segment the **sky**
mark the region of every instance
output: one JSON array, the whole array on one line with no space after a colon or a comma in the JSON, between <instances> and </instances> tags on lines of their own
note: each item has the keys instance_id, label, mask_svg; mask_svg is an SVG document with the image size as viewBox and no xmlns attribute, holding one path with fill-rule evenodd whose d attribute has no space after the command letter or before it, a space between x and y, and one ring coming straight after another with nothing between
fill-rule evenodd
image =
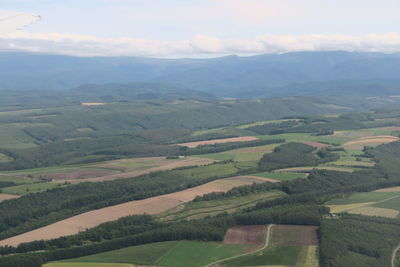
<instances>
[{"instance_id":1,"label":"sky","mask_svg":"<svg viewBox=\"0 0 400 267\"><path fill-rule=\"evenodd\" d=\"M300 51L329 51L334 50L380 52L391 53L400 52L400 0L209 0L0 0L0 51L25 51L78 56L114 56L175 57L209 57L234 54L241 55L249 55L269 53L282 53Z\"/></svg>"}]
</instances>

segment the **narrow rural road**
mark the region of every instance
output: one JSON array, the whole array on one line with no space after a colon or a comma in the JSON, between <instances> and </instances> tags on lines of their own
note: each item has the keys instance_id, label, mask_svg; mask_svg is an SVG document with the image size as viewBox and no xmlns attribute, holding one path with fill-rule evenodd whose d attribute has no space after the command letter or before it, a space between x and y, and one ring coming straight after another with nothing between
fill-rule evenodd
<instances>
[{"instance_id":1,"label":"narrow rural road","mask_svg":"<svg viewBox=\"0 0 400 267\"><path fill-rule=\"evenodd\" d=\"M265 243L263 247L257 250L249 252L234 256L219 260L206 265L203 267L210 267L217 264L222 263L222 262L238 258L244 256L254 254L263 250L269 245L270 241L271 229L273 225L274 224L270 224L267 229L267 231Z\"/></svg>"},{"instance_id":2,"label":"narrow rural road","mask_svg":"<svg viewBox=\"0 0 400 267\"><path fill-rule=\"evenodd\" d=\"M396 247L392 254L391 263L391 267L397 267L396 264L396 255L399 250L400 250L400 245Z\"/></svg>"}]
</instances>

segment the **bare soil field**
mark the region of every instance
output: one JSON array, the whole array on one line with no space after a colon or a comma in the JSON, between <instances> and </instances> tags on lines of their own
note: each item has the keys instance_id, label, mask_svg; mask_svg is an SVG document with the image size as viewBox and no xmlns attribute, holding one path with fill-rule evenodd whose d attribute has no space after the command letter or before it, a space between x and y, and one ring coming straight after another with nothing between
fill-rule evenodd
<instances>
[{"instance_id":1,"label":"bare soil field","mask_svg":"<svg viewBox=\"0 0 400 267\"><path fill-rule=\"evenodd\" d=\"M0 193L0 202L2 202L2 201L16 198L20 197L19 195L15 195L11 194Z\"/></svg>"},{"instance_id":2,"label":"bare soil field","mask_svg":"<svg viewBox=\"0 0 400 267\"><path fill-rule=\"evenodd\" d=\"M191 148L196 148L197 146L204 145L208 145L220 143L237 142L244 142L258 140L258 138L253 136L245 136L241 137L227 138L221 139L207 140L195 142L191 142L178 144L179 146L183 146Z\"/></svg>"},{"instance_id":3,"label":"bare soil field","mask_svg":"<svg viewBox=\"0 0 400 267\"><path fill-rule=\"evenodd\" d=\"M312 226L290 225L274 225L272 232L272 245L277 246L303 246L318 245L317 226Z\"/></svg>"},{"instance_id":4,"label":"bare soil field","mask_svg":"<svg viewBox=\"0 0 400 267\"><path fill-rule=\"evenodd\" d=\"M265 238L267 227L266 225L254 225L252 226L236 226L231 228L226 232L223 243L226 244L247 244L251 245L264 246Z\"/></svg>"},{"instance_id":5,"label":"bare soil field","mask_svg":"<svg viewBox=\"0 0 400 267\"><path fill-rule=\"evenodd\" d=\"M350 211L349 212L354 214L358 214L370 216L379 216L391 218L395 218L399 215L399 211L391 209L382 208L374 207L361 207L359 208L353 209Z\"/></svg>"},{"instance_id":6,"label":"bare soil field","mask_svg":"<svg viewBox=\"0 0 400 267\"><path fill-rule=\"evenodd\" d=\"M346 148L355 149L363 149L364 146L376 146L382 144L388 143L400 140L400 138L392 136L372 136L370 137L366 137L360 138L356 140L350 141L342 145Z\"/></svg>"},{"instance_id":7,"label":"bare soil field","mask_svg":"<svg viewBox=\"0 0 400 267\"><path fill-rule=\"evenodd\" d=\"M158 171L169 170L181 167L190 166L194 166L207 165L216 161L211 159L205 158L200 158L190 157L185 159L179 160L161 160L160 162L156 163L156 167L142 168L144 167L126 167L125 172L114 174L109 174L102 176L83 179L60 179L53 182L58 183L62 183L67 182L72 183L91 182L106 181L125 178L130 178ZM102 166L107 166L106 163ZM157 164L161 164L158 167ZM108 164L113 164L112 162ZM68 175L68 173L65 174Z\"/></svg>"},{"instance_id":8,"label":"bare soil field","mask_svg":"<svg viewBox=\"0 0 400 267\"><path fill-rule=\"evenodd\" d=\"M375 192L400 192L400 186L398 187L394 187L386 188L373 191Z\"/></svg>"},{"instance_id":9,"label":"bare soil field","mask_svg":"<svg viewBox=\"0 0 400 267\"><path fill-rule=\"evenodd\" d=\"M317 149L317 150L321 150L322 149L330 146L330 145L322 143L309 141L302 141L302 143L313 147Z\"/></svg>"},{"instance_id":10,"label":"bare soil field","mask_svg":"<svg viewBox=\"0 0 400 267\"><path fill-rule=\"evenodd\" d=\"M196 196L214 192L226 192L234 187L251 184L258 181L240 177L235 177L218 180L196 187L173 193L150 198L141 200L133 201L83 213L35 230L13 237L0 241L0 246L8 245L12 246L16 246L21 243L44 239L50 239L74 234L96 226L102 223L116 220L122 217L137 214L155 214L160 213L186 202L193 200Z\"/></svg>"}]
</instances>

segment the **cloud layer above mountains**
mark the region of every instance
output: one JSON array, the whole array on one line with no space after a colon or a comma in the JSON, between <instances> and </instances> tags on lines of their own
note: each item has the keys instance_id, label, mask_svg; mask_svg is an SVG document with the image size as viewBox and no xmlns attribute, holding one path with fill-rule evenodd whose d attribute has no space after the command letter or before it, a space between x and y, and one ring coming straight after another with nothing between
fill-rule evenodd
<instances>
[{"instance_id":1,"label":"cloud layer above mountains","mask_svg":"<svg viewBox=\"0 0 400 267\"><path fill-rule=\"evenodd\" d=\"M52 33L29 33L20 31L0 35L0 50L23 51L80 56L134 56L157 57L211 56L232 54L247 55L270 53L282 53L300 51L333 51L338 50L372 52L385 52L389 53L400 52L400 34L395 32L384 34L369 34L357 36L345 35L260 35L253 39L221 39L213 36L199 35L187 40L177 41L136 39L128 37L114 38L102 38L84 35Z\"/></svg>"}]
</instances>

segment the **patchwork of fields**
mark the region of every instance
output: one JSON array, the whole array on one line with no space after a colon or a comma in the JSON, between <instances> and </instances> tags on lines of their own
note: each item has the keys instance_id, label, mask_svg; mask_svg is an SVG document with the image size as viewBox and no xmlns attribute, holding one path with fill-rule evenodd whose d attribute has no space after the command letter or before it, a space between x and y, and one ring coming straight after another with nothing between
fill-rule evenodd
<instances>
[{"instance_id":1,"label":"patchwork of fields","mask_svg":"<svg viewBox=\"0 0 400 267\"><path fill-rule=\"evenodd\" d=\"M379 216L391 218L395 218L399 217L400 211L400 191L399 187L394 187L373 191L375 192L358 193L354 194L347 198L343 199L332 200L325 203L331 210L332 213L336 213L345 212L373 216Z\"/></svg>"}]
</instances>

